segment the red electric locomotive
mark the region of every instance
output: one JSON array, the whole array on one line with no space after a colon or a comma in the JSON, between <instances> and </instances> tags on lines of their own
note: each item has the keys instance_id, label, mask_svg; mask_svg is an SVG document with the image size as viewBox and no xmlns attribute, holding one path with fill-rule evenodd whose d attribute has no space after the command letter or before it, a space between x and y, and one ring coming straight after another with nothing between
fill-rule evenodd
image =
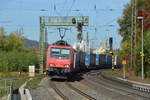
<instances>
[{"instance_id":1,"label":"red electric locomotive","mask_svg":"<svg viewBox=\"0 0 150 100\"><path fill-rule=\"evenodd\" d=\"M59 77L57 78L63 77L70 76L70 75L74 70L74 50L66 41L60 40L53 44L48 46L47 53L46 71L47 71L49 75L55 77L53 78Z\"/></svg>"}]
</instances>

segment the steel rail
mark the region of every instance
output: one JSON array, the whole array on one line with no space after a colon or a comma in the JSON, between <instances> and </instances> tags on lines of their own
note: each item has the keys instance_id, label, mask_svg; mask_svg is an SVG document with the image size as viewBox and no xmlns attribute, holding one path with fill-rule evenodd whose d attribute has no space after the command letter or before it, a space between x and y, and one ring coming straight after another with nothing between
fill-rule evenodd
<instances>
[{"instance_id":1,"label":"steel rail","mask_svg":"<svg viewBox=\"0 0 150 100\"><path fill-rule=\"evenodd\" d=\"M104 79L103 75L102 77L101 74L102 73L99 74L101 77L99 77L96 79L92 77L90 77L90 73L89 73L86 79L89 83L94 84L89 81L91 81L97 83L106 87L113 88L117 90L118 90L128 93L141 97L145 99L150 99L150 97L144 96L138 93L136 93L129 91L119 88L112 86L107 82L105 84L104 82L109 79ZM92 73L92 75L93 75L93 74ZM102 80L102 78L103 78L103 79ZM97 79L98 79L98 80L97 81ZM100 80L101 80L101 81L100 82Z\"/></svg>"},{"instance_id":2,"label":"steel rail","mask_svg":"<svg viewBox=\"0 0 150 100\"><path fill-rule=\"evenodd\" d=\"M82 96L83 96L88 99L91 100L96 100L96 99L89 95L74 87L69 83L67 81L65 84L70 88Z\"/></svg>"},{"instance_id":3,"label":"steel rail","mask_svg":"<svg viewBox=\"0 0 150 100\"><path fill-rule=\"evenodd\" d=\"M50 81L50 85L53 90L64 100L69 100L69 98L64 95L57 87L55 83L55 82Z\"/></svg>"}]
</instances>

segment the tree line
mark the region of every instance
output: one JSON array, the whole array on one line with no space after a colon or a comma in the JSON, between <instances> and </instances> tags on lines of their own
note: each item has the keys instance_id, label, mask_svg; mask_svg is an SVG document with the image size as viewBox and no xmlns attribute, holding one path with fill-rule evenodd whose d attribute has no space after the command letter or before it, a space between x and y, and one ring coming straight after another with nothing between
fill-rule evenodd
<instances>
[{"instance_id":1,"label":"tree line","mask_svg":"<svg viewBox=\"0 0 150 100\"><path fill-rule=\"evenodd\" d=\"M37 53L35 50L35 49L28 48L24 46L24 43L22 39L23 37L21 33L17 31L15 32L13 32L8 35L6 35L5 29L2 27L0 27L0 72L11 72L18 71L16 72L28 71L28 66L31 65L35 65L37 67L39 66L38 62L38 58Z\"/></svg>"},{"instance_id":2,"label":"tree line","mask_svg":"<svg viewBox=\"0 0 150 100\"><path fill-rule=\"evenodd\" d=\"M150 26L147 25L150 25L150 0L131 0L131 2L125 6L125 8L123 12L123 16L118 20L118 22L120 26L119 33L123 39L122 38L121 44L121 48L119 52L118 53L122 58L120 59L127 59L127 69L132 70L133 70L134 74L138 76L139 75L140 77L141 73L141 53L140 55L141 49L141 20L138 20L137 18L138 16L142 16L144 19L144 56L144 71L145 77L150 77ZM132 45L135 47L134 54L135 60L135 64L134 69L131 63L131 47L132 47L131 43L132 35L132 31L134 31L134 34L137 34L134 36L135 42L136 43ZM133 4L134 4L136 3L136 14L135 16L135 11L133 17L132 16L133 12L132 14L133 7L132 9L133 5L135 7ZM136 24L134 23L133 22L133 27L132 25L132 21L134 21L136 20ZM134 27L134 30L131 28ZM142 13L142 14L139 13L143 12Z\"/></svg>"}]
</instances>

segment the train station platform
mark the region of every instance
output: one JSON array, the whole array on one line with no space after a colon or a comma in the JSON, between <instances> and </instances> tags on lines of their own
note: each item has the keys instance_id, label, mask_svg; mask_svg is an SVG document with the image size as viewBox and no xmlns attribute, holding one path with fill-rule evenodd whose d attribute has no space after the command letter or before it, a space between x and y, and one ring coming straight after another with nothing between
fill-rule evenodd
<instances>
[{"instance_id":1,"label":"train station platform","mask_svg":"<svg viewBox=\"0 0 150 100\"><path fill-rule=\"evenodd\" d=\"M116 79L121 80L121 81L130 83L132 87L133 88L141 91L148 92L150 93L150 82L145 80L141 80L137 78L138 79L131 79L133 78L127 79L125 79L120 77L116 77Z\"/></svg>"},{"instance_id":2,"label":"train station platform","mask_svg":"<svg viewBox=\"0 0 150 100\"><path fill-rule=\"evenodd\" d=\"M126 78L128 79L124 78L126 79L119 77L115 77L118 79L123 81L130 82L136 84L148 86L150 87L150 80L142 80L139 78L134 78L130 77L132 78Z\"/></svg>"}]
</instances>

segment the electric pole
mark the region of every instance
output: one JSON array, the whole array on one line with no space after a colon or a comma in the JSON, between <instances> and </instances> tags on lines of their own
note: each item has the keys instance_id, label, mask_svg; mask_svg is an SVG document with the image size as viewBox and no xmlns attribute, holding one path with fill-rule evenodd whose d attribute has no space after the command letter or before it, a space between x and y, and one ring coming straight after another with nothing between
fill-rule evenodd
<instances>
[{"instance_id":1,"label":"electric pole","mask_svg":"<svg viewBox=\"0 0 150 100\"><path fill-rule=\"evenodd\" d=\"M137 10L136 6L137 4L137 0L134 0L134 34L133 38L134 46L133 44L134 48L133 51L134 49L133 62L133 66L135 69L136 65L136 25L137 21L136 23L137 17Z\"/></svg>"},{"instance_id":2,"label":"electric pole","mask_svg":"<svg viewBox=\"0 0 150 100\"><path fill-rule=\"evenodd\" d=\"M137 0L132 0L131 2L132 6L131 4L132 8L132 13L131 17L132 15L131 22L131 61L130 66L133 70L136 66L136 19L137 13L136 8L137 10L136 6L137 4Z\"/></svg>"}]
</instances>

